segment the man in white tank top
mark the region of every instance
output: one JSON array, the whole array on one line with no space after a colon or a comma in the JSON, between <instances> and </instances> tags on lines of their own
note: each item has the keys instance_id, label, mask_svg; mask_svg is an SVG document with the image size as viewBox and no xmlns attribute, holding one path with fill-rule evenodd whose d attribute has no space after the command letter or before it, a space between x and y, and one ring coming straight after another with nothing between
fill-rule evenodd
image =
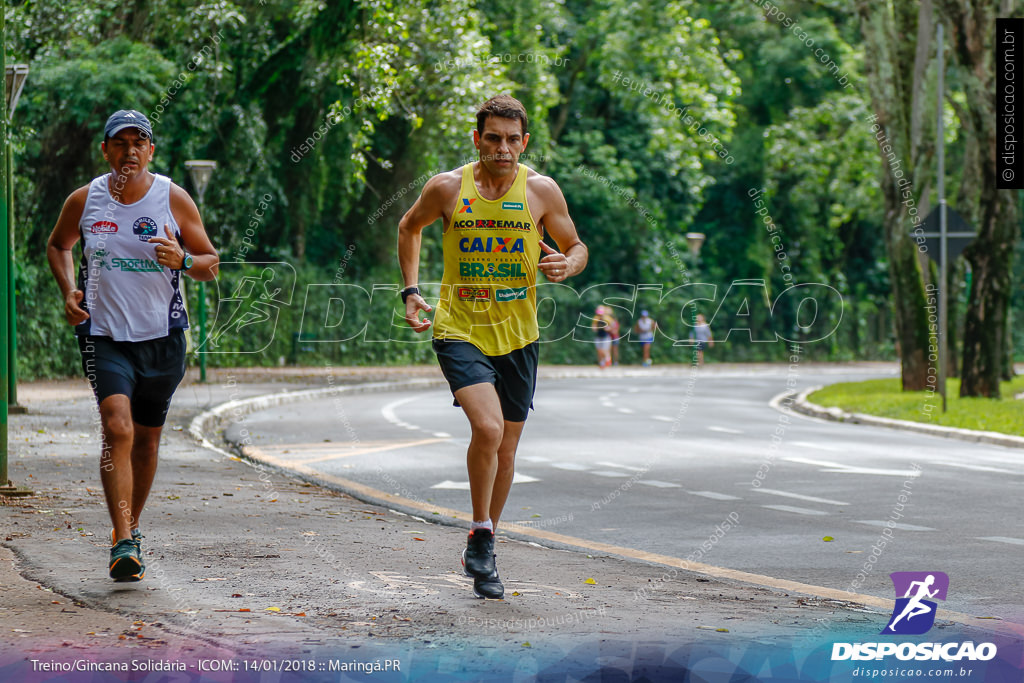
<instances>
[{"instance_id":1,"label":"man in white tank top","mask_svg":"<svg viewBox=\"0 0 1024 683\"><path fill-rule=\"evenodd\" d=\"M206 233L194 202L183 189L147 169L155 150L151 125L146 116L135 110L119 110L108 119L101 149L112 170L69 195L47 243L47 257L63 298L66 320L75 326L85 371L98 401L103 433L101 478L113 526L109 573L117 581L139 581L145 572L140 543L139 520L156 472L159 438L173 393L185 371L184 330L189 326L179 287L182 272L196 280L214 280L220 259ZM81 239L83 252L76 282L71 249Z\"/></svg>"}]
</instances>

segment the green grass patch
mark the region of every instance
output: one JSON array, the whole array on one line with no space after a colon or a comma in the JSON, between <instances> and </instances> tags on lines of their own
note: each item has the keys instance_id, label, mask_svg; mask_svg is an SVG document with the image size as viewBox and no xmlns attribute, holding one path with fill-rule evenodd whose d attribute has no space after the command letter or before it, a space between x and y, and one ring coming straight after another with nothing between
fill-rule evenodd
<instances>
[{"instance_id":1,"label":"green grass patch","mask_svg":"<svg viewBox=\"0 0 1024 683\"><path fill-rule=\"evenodd\" d=\"M808 398L809 402L828 407L838 407L846 411L896 419L968 429L989 431L1024 436L1024 400L1014 400L1014 395L1024 392L1024 375L1001 384L1002 399L959 398L960 379L949 379L947 385L947 413L941 413L941 396L924 391L902 392L899 378L881 379L831 385L811 394Z\"/></svg>"}]
</instances>

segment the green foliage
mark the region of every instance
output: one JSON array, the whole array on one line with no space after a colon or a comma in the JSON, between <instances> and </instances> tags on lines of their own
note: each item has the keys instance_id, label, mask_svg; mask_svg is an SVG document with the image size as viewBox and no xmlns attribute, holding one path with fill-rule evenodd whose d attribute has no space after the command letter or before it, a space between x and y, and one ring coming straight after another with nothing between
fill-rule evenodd
<instances>
[{"instance_id":1,"label":"green foliage","mask_svg":"<svg viewBox=\"0 0 1024 683\"><path fill-rule=\"evenodd\" d=\"M19 343L23 378L76 373L79 359L41 248L69 192L106 170L98 148L106 115L123 106L154 113L157 152L152 168L191 190L183 162L197 157L219 163L201 208L205 226L224 260L251 264L226 270L218 291L229 291L261 262L287 262L298 273L294 300L279 308L274 342L258 353L210 354L211 364L242 365L298 361L360 364L434 362L427 343L291 341L301 329L336 313L320 300L302 315L307 285L341 283L371 290L397 285L396 225L429 176L472 160L476 107L491 95L506 92L521 98L529 112L531 139L524 162L559 182L581 237L591 249L590 266L540 307L557 306L543 351L545 362L593 363L589 316L598 303L614 304L624 331L646 307L674 339L687 339L693 310L684 284L707 281L717 290L700 308L718 333L743 320L733 281L764 280L768 299L751 310L753 337L814 339L814 330L843 320L836 333L805 348L811 358L877 357L892 353L887 277L876 186L877 153L864 123L865 95L842 87L799 38L749 0L628 2L437 0L208 0L17 2L8 14L9 50L33 69L14 123L18 226ZM790 11L851 79L859 79L862 58L857 23L839 6L796 0ZM768 208L783 240L795 282L825 282L842 294L843 305L823 301L814 326L800 329L797 299L784 297L777 311L767 309L788 286L774 247L748 193L765 188ZM784 344L747 341L735 333L708 356L720 360L783 359ZM440 225L423 231L422 281L441 280ZM383 296L353 299L350 315L390 326ZM224 350L254 348L261 331L251 325L222 340ZM658 361L688 362L690 349L663 340L654 349ZM684 235L691 230L708 235L698 263L691 259ZM639 359L638 344L622 343L623 362ZM189 282L194 324L197 288Z\"/></svg>"}]
</instances>

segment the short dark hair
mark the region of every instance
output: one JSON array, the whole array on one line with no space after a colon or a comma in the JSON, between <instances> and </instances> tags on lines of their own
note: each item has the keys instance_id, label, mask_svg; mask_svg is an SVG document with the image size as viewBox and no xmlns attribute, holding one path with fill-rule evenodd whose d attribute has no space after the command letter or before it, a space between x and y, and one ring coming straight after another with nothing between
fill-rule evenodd
<instances>
[{"instance_id":1,"label":"short dark hair","mask_svg":"<svg viewBox=\"0 0 1024 683\"><path fill-rule=\"evenodd\" d=\"M477 112L477 129L479 133L483 133L484 125L487 118L493 116L520 120L523 134L527 133L528 117L525 108L520 101L508 95L499 95L488 100L480 106Z\"/></svg>"}]
</instances>

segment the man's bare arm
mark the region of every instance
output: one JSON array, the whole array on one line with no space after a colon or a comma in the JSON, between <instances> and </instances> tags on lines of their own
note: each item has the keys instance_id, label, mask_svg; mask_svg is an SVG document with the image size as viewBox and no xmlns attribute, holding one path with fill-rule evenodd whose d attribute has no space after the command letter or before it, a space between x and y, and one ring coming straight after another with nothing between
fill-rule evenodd
<instances>
[{"instance_id":1,"label":"man's bare arm","mask_svg":"<svg viewBox=\"0 0 1024 683\"><path fill-rule=\"evenodd\" d=\"M549 178L543 178L537 185L537 191L543 202L545 210L542 220L546 232L551 235L561 251L561 254L545 248L547 255L542 258L538 267L551 282L559 282L583 271L588 261L588 249L578 236L575 226L569 216L566 202L562 193L555 181Z\"/></svg>"},{"instance_id":2,"label":"man's bare arm","mask_svg":"<svg viewBox=\"0 0 1024 683\"><path fill-rule=\"evenodd\" d=\"M65 202L60 215L48 239L47 246L47 258L52 272L60 290L67 322L72 325L78 325L90 317L79 305L84 297L84 293L77 289L74 276L74 267L71 250L80 238L79 225L88 193L88 186L84 186L71 194Z\"/></svg>"},{"instance_id":3,"label":"man's bare arm","mask_svg":"<svg viewBox=\"0 0 1024 683\"><path fill-rule=\"evenodd\" d=\"M422 233L424 228L444 216L444 210L455 200L451 195L452 182L447 174L440 174L428 180L416 202L400 220L398 230L398 256L403 282L403 289L417 285ZM428 311L433 310L419 294L411 294L406 301L406 321L417 332L422 332L428 329L431 323L430 319L419 320L419 310Z\"/></svg>"},{"instance_id":4,"label":"man's bare arm","mask_svg":"<svg viewBox=\"0 0 1024 683\"><path fill-rule=\"evenodd\" d=\"M182 188L172 184L170 195L170 206L175 220L181 231L181 245L169 234L169 226L165 226L166 236L154 237L148 241L154 244L158 263L171 269L178 270L182 269L186 250L193 258L193 266L185 273L196 281L208 281L216 278L219 264L219 256L206 232L197 208L191 197Z\"/></svg>"}]
</instances>

